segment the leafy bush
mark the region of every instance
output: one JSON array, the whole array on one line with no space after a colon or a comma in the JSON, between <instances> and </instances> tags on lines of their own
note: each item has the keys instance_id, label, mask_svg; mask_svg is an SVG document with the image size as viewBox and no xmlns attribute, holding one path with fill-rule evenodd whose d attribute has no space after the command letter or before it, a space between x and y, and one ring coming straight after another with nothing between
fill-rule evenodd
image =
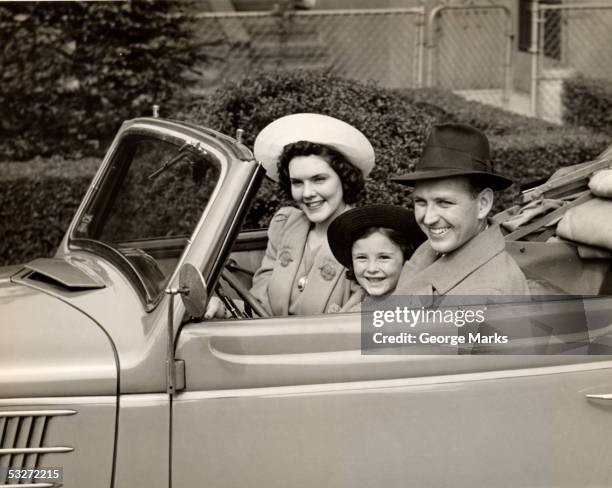
<instances>
[{"instance_id":1,"label":"leafy bush","mask_svg":"<svg viewBox=\"0 0 612 488\"><path fill-rule=\"evenodd\" d=\"M397 92L409 103L413 103L422 108L427 112L435 115L438 120L449 122L456 122L471 125L485 132L489 137L496 136L526 134L548 132L556 132L560 129L558 125L546 122L541 120L504 111L494 107L473 101L469 101L449 91L436 88L426 88L415 90L402 90Z\"/></svg>"},{"instance_id":2,"label":"leafy bush","mask_svg":"<svg viewBox=\"0 0 612 488\"><path fill-rule=\"evenodd\" d=\"M4 109L0 121L0 160L22 160L38 155L60 154L74 157L100 153L107 145L123 120L150 113L152 104L158 103L171 110L184 102L188 82L183 74L198 60L198 51L187 23L168 17L176 2L142 0L137 2L16 2L0 4L0 82L0 106Z\"/></svg>"},{"instance_id":3,"label":"leafy bush","mask_svg":"<svg viewBox=\"0 0 612 488\"><path fill-rule=\"evenodd\" d=\"M608 80L577 77L564 80L562 99L563 103L563 122L573 125L586 127L594 131L612 135L612 82Z\"/></svg>"},{"instance_id":4,"label":"leafy bush","mask_svg":"<svg viewBox=\"0 0 612 488\"><path fill-rule=\"evenodd\" d=\"M78 206L87 189L89 182L88 178L53 178L43 179L18 178L0 182L0 231L4 237L0 242L0 264L4 264L22 262L35 257L52 255L61 241Z\"/></svg>"},{"instance_id":5,"label":"leafy bush","mask_svg":"<svg viewBox=\"0 0 612 488\"><path fill-rule=\"evenodd\" d=\"M495 212L505 208L515 203L520 191L520 187L549 176L559 168L595 159L606 147L610 142L608 137L583 130L558 128L556 132L538 132L501 136L490 137L494 168L499 172L510 177L515 181L515 185L508 190L500 193L496 201Z\"/></svg>"}]
</instances>

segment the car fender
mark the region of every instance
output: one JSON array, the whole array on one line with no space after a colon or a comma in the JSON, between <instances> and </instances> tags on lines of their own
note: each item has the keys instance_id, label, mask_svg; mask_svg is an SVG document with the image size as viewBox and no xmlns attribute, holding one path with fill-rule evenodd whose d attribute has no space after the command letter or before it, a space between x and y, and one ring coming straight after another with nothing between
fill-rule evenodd
<instances>
[{"instance_id":1,"label":"car fender","mask_svg":"<svg viewBox=\"0 0 612 488\"><path fill-rule=\"evenodd\" d=\"M5 279L0 281L0 307L3 311L0 321L0 398L109 395L116 395L118 390L118 363L114 346L106 333L93 319L69 304L40 290L13 283Z\"/></svg>"}]
</instances>

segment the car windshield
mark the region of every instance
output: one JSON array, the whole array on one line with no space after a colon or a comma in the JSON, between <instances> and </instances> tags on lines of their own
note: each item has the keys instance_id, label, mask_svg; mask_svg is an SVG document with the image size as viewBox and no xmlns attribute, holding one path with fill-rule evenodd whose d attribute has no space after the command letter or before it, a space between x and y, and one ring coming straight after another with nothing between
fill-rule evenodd
<instances>
[{"instance_id":1,"label":"car windshield","mask_svg":"<svg viewBox=\"0 0 612 488\"><path fill-rule=\"evenodd\" d=\"M72 243L95 247L98 252L112 250L108 254L121 255L129 265L130 270L144 286L147 301L154 301L171 275L213 192L219 179L220 163L215 157L200 147L187 144L179 140L163 140L143 135L131 135L123 138L87 209L82 213L72 235Z\"/></svg>"}]
</instances>

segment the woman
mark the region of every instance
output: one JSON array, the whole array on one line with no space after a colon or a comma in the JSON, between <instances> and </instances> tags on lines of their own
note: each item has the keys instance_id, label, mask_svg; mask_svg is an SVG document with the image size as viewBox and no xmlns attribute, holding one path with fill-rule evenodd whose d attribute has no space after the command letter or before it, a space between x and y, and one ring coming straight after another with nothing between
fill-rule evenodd
<instances>
[{"instance_id":1,"label":"woman","mask_svg":"<svg viewBox=\"0 0 612 488\"><path fill-rule=\"evenodd\" d=\"M372 205L349 210L338 217L329 225L328 238L330 247L337 260L348 269L347 274L349 279L356 280L360 287L343 307L341 311L359 311L361 302L368 296L376 300L385 298L395 290L405 261L409 259L415 250L426 238L416 222L412 212L402 207L390 205Z\"/></svg>"},{"instance_id":2,"label":"woman","mask_svg":"<svg viewBox=\"0 0 612 488\"><path fill-rule=\"evenodd\" d=\"M327 229L331 221L346 210L359 199L364 190L364 181L374 166L374 151L368 140L360 131L340 120L325 115L302 113L283 117L266 126L257 137L254 146L255 157L266 169L267 176L278 183L281 189L294 200L296 207L282 207L272 218L268 232L268 245L260 267L254 275L251 292L270 315L304 315L338 311L351 295L351 283L346 277L343 268L334 257L327 242ZM206 316L225 316L226 312L219 300L212 298Z\"/></svg>"}]
</instances>

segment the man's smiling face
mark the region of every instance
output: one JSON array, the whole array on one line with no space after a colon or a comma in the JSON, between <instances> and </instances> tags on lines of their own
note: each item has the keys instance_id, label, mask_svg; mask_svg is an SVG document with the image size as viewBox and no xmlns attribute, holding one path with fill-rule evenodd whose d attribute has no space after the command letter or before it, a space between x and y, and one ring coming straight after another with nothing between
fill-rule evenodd
<instances>
[{"instance_id":1,"label":"man's smiling face","mask_svg":"<svg viewBox=\"0 0 612 488\"><path fill-rule=\"evenodd\" d=\"M438 179L416 181L413 194L415 218L418 224L427 236L430 244L435 251L442 254L448 253L458 249L480 232L486 225L486 217L491 209L493 201L493 192L487 188L474 195L467 177L458 176Z\"/></svg>"}]
</instances>

